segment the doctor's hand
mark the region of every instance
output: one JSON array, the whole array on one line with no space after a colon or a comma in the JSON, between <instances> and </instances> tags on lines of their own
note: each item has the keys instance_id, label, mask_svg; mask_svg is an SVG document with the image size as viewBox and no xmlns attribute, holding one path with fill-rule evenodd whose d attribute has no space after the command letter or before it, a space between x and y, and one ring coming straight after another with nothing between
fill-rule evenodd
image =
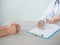
<instances>
[{"instance_id":1,"label":"doctor's hand","mask_svg":"<svg viewBox=\"0 0 60 45\"><path fill-rule=\"evenodd\" d=\"M50 19L46 19L45 22L48 23L54 23L57 22L53 19L49 20Z\"/></svg>"},{"instance_id":2,"label":"doctor's hand","mask_svg":"<svg viewBox=\"0 0 60 45\"><path fill-rule=\"evenodd\" d=\"M45 19L45 21L43 22L48 23L55 23L55 20L54 19L48 20L50 19ZM41 28L43 25L39 20L37 23L36 21L36 26L37 28Z\"/></svg>"},{"instance_id":3,"label":"doctor's hand","mask_svg":"<svg viewBox=\"0 0 60 45\"><path fill-rule=\"evenodd\" d=\"M36 26L37 28L41 28L43 24L39 21L37 23L36 21Z\"/></svg>"},{"instance_id":4,"label":"doctor's hand","mask_svg":"<svg viewBox=\"0 0 60 45\"><path fill-rule=\"evenodd\" d=\"M48 23L55 23L60 21L60 15L57 15L55 16L49 20L50 19L46 19L45 22Z\"/></svg>"}]
</instances>

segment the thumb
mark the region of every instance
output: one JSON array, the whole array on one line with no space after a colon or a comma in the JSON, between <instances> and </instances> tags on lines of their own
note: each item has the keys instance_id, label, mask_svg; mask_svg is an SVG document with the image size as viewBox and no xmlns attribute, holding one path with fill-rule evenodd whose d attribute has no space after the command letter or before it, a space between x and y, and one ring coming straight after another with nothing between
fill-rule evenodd
<instances>
[{"instance_id":1,"label":"thumb","mask_svg":"<svg viewBox=\"0 0 60 45\"><path fill-rule=\"evenodd\" d=\"M48 23L49 21L49 19L45 19L45 22Z\"/></svg>"}]
</instances>

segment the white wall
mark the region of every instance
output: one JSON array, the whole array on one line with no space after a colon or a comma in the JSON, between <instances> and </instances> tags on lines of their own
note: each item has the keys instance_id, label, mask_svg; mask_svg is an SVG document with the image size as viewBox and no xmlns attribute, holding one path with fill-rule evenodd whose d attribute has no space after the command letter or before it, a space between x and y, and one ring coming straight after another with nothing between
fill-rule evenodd
<instances>
[{"instance_id":1,"label":"white wall","mask_svg":"<svg viewBox=\"0 0 60 45\"><path fill-rule=\"evenodd\" d=\"M0 1L0 25L3 24L2 12L2 5L1 0Z\"/></svg>"},{"instance_id":2,"label":"white wall","mask_svg":"<svg viewBox=\"0 0 60 45\"><path fill-rule=\"evenodd\" d=\"M1 14L4 22L18 21L22 21L20 20L25 21L35 21L39 20L42 15L44 11L48 6L49 5L51 0L1 0Z\"/></svg>"}]
</instances>

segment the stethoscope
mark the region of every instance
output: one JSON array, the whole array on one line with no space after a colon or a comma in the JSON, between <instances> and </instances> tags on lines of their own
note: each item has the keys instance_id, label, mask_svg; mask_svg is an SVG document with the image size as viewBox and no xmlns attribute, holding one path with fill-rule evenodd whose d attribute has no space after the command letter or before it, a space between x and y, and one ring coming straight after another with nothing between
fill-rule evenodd
<instances>
[{"instance_id":1,"label":"stethoscope","mask_svg":"<svg viewBox=\"0 0 60 45\"><path fill-rule=\"evenodd\" d=\"M58 0L56 0L55 2L55 6L57 3L59 6L60 1Z\"/></svg>"},{"instance_id":2,"label":"stethoscope","mask_svg":"<svg viewBox=\"0 0 60 45\"><path fill-rule=\"evenodd\" d=\"M58 0L56 0L54 4L53 13L54 15L52 17L54 16L59 9L60 1ZM56 12L55 11L56 9Z\"/></svg>"}]
</instances>

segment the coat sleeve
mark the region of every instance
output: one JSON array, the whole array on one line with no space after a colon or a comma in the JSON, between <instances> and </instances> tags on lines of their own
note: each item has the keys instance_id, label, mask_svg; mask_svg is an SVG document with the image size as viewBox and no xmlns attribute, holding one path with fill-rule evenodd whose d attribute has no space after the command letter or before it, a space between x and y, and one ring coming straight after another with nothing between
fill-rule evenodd
<instances>
[{"instance_id":1,"label":"coat sleeve","mask_svg":"<svg viewBox=\"0 0 60 45\"><path fill-rule=\"evenodd\" d=\"M58 7L57 15L60 15L60 3Z\"/></svg>"},{"instance_id":2,"label":"coat sleeve","mask_svg":"<svg viewBox=\"0 0 60 45\"><path fill-rule=\"evenodd\" d=\"M52 0L50 4L44 13L40 19L40 20L49 19L54 15L54 8L55 0Z\"/></svg>"}]
</instances>

